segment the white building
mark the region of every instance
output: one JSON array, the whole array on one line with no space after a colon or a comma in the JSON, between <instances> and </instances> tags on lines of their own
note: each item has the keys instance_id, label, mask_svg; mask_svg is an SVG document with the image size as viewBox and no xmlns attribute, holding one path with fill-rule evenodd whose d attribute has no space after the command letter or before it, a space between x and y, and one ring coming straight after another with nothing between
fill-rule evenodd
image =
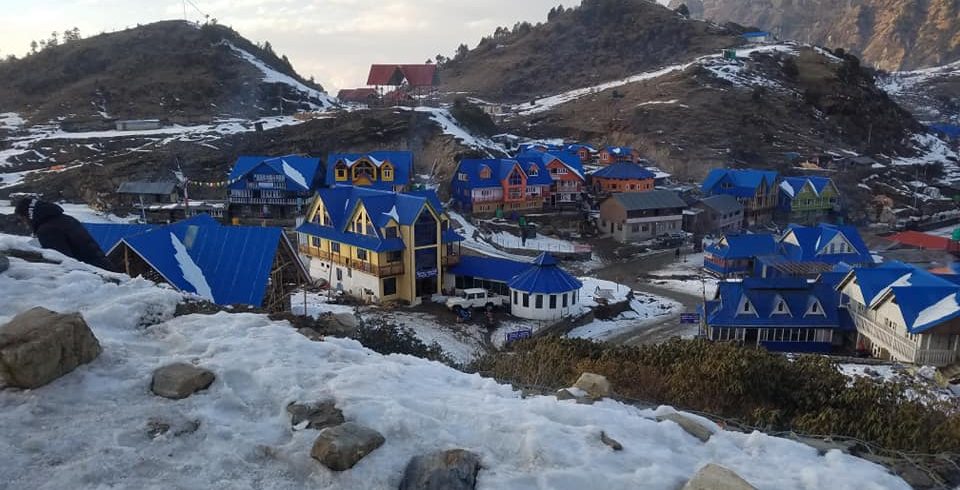
<instances>
[{"instance_id":1,"label":"white building","mask_svg":"<svg viewBox=\"0 0 960 490\"><path fill-rule=\"evenodd\" d=\"M519 318L534 320L558 320L579 312L579 293L582 283L557 265L557 261L551 256L544 253L539 256L527 270L514 277L508 284L510 295L511 314Z\"/></svg>"}]
</instances>

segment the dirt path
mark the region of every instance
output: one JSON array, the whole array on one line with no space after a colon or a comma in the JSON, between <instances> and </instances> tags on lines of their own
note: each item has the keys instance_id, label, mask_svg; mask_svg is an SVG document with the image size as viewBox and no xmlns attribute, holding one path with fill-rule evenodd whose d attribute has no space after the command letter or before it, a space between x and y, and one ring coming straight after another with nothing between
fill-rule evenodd
<instances>
[{"instance_id":1,"label":"dirt path","mask_svg":"<svg viewBox=\"0 0 960 490\"><path fill-rule=\"evenodd\" d=\"M702 301L701 297L664 288L651 283L647 280L637 280L638 276L656 271L677 260L672 252L652 257L642 257L632 260L617 262L591 272L590 275L607 280L616 281L629 286L636 291L671 299L683 305L682 312L693 313ZM662 317L662 321L650 326L648 321L634 329L627 331L609 339L608 342L629 345L659 343L676 336L686 336L695 335L698 330L698 325L680 324L680 311L671 315Z\"/></svg>"}]
</instances>

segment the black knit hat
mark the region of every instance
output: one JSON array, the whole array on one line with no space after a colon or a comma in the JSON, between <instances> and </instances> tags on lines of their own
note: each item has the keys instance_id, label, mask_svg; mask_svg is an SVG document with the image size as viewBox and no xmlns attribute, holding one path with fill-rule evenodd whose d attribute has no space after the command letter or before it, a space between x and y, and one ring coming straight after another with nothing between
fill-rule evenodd
<instances>
[{"instance_id":1,"label":"black knit hat","mask_svg":"<svg viewBox=\"0 0 960 490\"><path fill-rule=\"evenodd\" d=\"M29 209L31 202L36 198L28 197L20 200L17 204L15 208L15 214L19 216L25 217L29 217Z\"/></svg>"}]
</instances>

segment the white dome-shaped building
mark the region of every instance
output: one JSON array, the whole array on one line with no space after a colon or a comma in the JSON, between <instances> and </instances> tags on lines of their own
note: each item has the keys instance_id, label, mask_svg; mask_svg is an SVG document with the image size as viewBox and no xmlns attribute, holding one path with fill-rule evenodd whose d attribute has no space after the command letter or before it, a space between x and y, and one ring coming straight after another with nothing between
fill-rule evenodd
<instances>
[{"instance_id":1,"label":"white dome-shaped building","mask_svg":"<svg viewBox=\"0 0 960 490\"><path fill-rule=\"evenodd\" d=\"M558 266L556 259L545 253L539 256L528 269L509 280L511 314L519 318L534 320L557 320L579 312L579 291L582 286L581 282Z\"/></svg>"}]
</instances>

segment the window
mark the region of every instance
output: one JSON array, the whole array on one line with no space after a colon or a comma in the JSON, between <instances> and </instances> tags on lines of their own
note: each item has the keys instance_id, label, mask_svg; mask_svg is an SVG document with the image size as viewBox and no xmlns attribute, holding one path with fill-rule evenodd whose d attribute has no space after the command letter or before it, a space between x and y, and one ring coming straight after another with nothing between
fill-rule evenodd
<instances>
[{"instance_id":1,"label":"window","mask_svg":"<svg viewBox=\"0 0 960 490\"><path fill-rule=\"evenodd\" d=\"M336 275L337 281L341 281L343 280L342 269L338 268L336 270Z\"/></svg>"},{"instance_id":2,"label":"window","mask_svg":"<svg viewBox=\"0 0 960 490\"><path fill-rule=\"evenodd\" d=\"M398 233L398 228L394 226L390 226L385 229L385 237L389 239L398 238L399 234Z\"/></svg>"},{"instance_id":3,"label":"window","mask_svg":"<svg viewBox=\"0 0 960 490\"><path fill-rule=\"evenodd\" d=\"M648 232L649 230L649 225L645 224L641 226L641 230L644 232Z\"/></svg>"},{"instance_id":4,"label":"window","mask_svg":"<svg viewBox=\"0 0 960 490\"><path fill-rule=\"evenodd\" d=\"M457 176L458 180L464 182L468 181L468 177L467 173L463 172L461 172L457 174Z\"/></svg>"},{"instance_id":5,"label":"window","mask_svg":"<svg viewBox=\"0 0 960 490\"><path fill-rule=\"evenodd\" d=\"M640 226L639 224L635 224L633 225L632 226L632 231L635 233L640 231Z\"/></svg>"},{"instance_id":6,"label":"window","mask_svg":"<svg viewBox=\"0 0 960 490\"><path fill-rule=\"evenodd\" d=\"M529 307L529 294L527 293L523 293L522 299L522 303L523 307Z\"/></svg>"},{"instance_id":7,"label":"window","mask_svg":"<svg viewBox=\"0 0 960 490\"><path fill-rule=\"evenodd\" d=\"M568 298L566 293L565 293L561 295L562 297L562 307L565 308L568 306Z\"/></svg>"},{"instance_id":8,"label":"window","mask_svg":"<svg viewBox=\"0 0 960 490\"><path fill-rule=\"evenodd\" d=\"M516 305L518 304L518 297L519 295L517 291L513 291L513 304Z\"/></svg>"},{"instance_id":9,"label":"window","mask_svg":"<svg viewBox=\"0 0 960 490\"><path fill-rule=\"evenodd\" d=\"M745 313L749 313L751 310L751 306L748 300L743 303L743 312Z\"/></svg>"},{"instance_id":10,"label":"window","mask_svg":"<svg viewBox=\"0 0 960 490\"><path fill-rule=\"evenodd\" d=\"M393 167L388 163L384 163L381 167L381 179L384 181L393 181L394 177Z\"/></svg>"},{"instance_id":11,"label":"window","mask_svg":"<svg viewBox=\"0 0 960 490\"><path fill-rule=\"evenodd\" d=\"M336 173L335 177L337 181L346 181L348 172L347 171L347 167L345 163L341 161L336 164L335 169Z\"/></svg>"},{"instance_id":12,"label":"window","mask_svg":"<svg viewBox=\"0 0 960 490\"><path fill-rule=\"evenodd\" d=\"M402 256L400 251L392 251L387 253L387 261L392 263L395 262L399 262L402 260Z\"/></svg>"},{"instance_id":13,"label":"window","mask_svg":"<svg viewBox=\"0 0 960 490\"><path fill-rule=\"evenodd\" d=\"M554 294L549 296L549 308L552 309L556 309L557 307L557 295Z\"/></svg>"},{"instance_id":14,"label":"window","mask_svg":"<svg viewBox=\"0 0 960 490\"><path fill-rule=\"evenodd\" d=\"M356 249L356 255L359 260L363 260L363 261L367 260L367 251L363 249Z\"/></svg>"},{"instance_id":15,"label":"window","mask_svg":"<svg viewBox=\"0 0 960 490\"><path fill-rule=\"evenodd\" d=\"M539 169L537 165L531 165L528 170L528 172L527 172L529 176L538 176L539 174Z\"/></svg>"},{"instance_id":16,"label":"window","mask_svg":"<svg viewBox=\"0 0 960 490\"><path fill-rule=\"evenodd\" d=\"M383 280L383 296L389 296L397 294L397 280L394 276L393 278L388 278Z\"/></svg>"},{"instance_id":17,"label":"window","mask_svg":"<svg viewBox=\"0 0 960 490\"><path fill-rule=\"evenodd\" d=\"M339 254L340 252L340 244L336 242L331 241L330 244L331 252Z\"/></svg>"},{"instance_id":18,"label":"window","mask_svg":"<svg viewBox=\"0 0 960 490\"><path fill-rule=\"evenodd\" d=\"M484 165L480 167L479 175L481 179L487 179L491 178L492 174L492 172L489 166Z\"/></svg>"},{"instance_id":19,"label":"window","mask_svg":"<svg viewBox=\"0 0 960 490\"><path fill-rule=\"evenodd\" d=\"M312 246L317 247L321 247L322 243L321 239L317 237L311 237Z\"/></svg>"},{"instance_id":20,"label":"window","mask_svg":"<svg viewBox=\"0 0 960 490\"><path fill-rule=\"evenodd\" d=\"M538 309L542 309L543 307L543 295L541 294L537 294L535 298L535 308Z\"/></svg>"}]
</instances>

